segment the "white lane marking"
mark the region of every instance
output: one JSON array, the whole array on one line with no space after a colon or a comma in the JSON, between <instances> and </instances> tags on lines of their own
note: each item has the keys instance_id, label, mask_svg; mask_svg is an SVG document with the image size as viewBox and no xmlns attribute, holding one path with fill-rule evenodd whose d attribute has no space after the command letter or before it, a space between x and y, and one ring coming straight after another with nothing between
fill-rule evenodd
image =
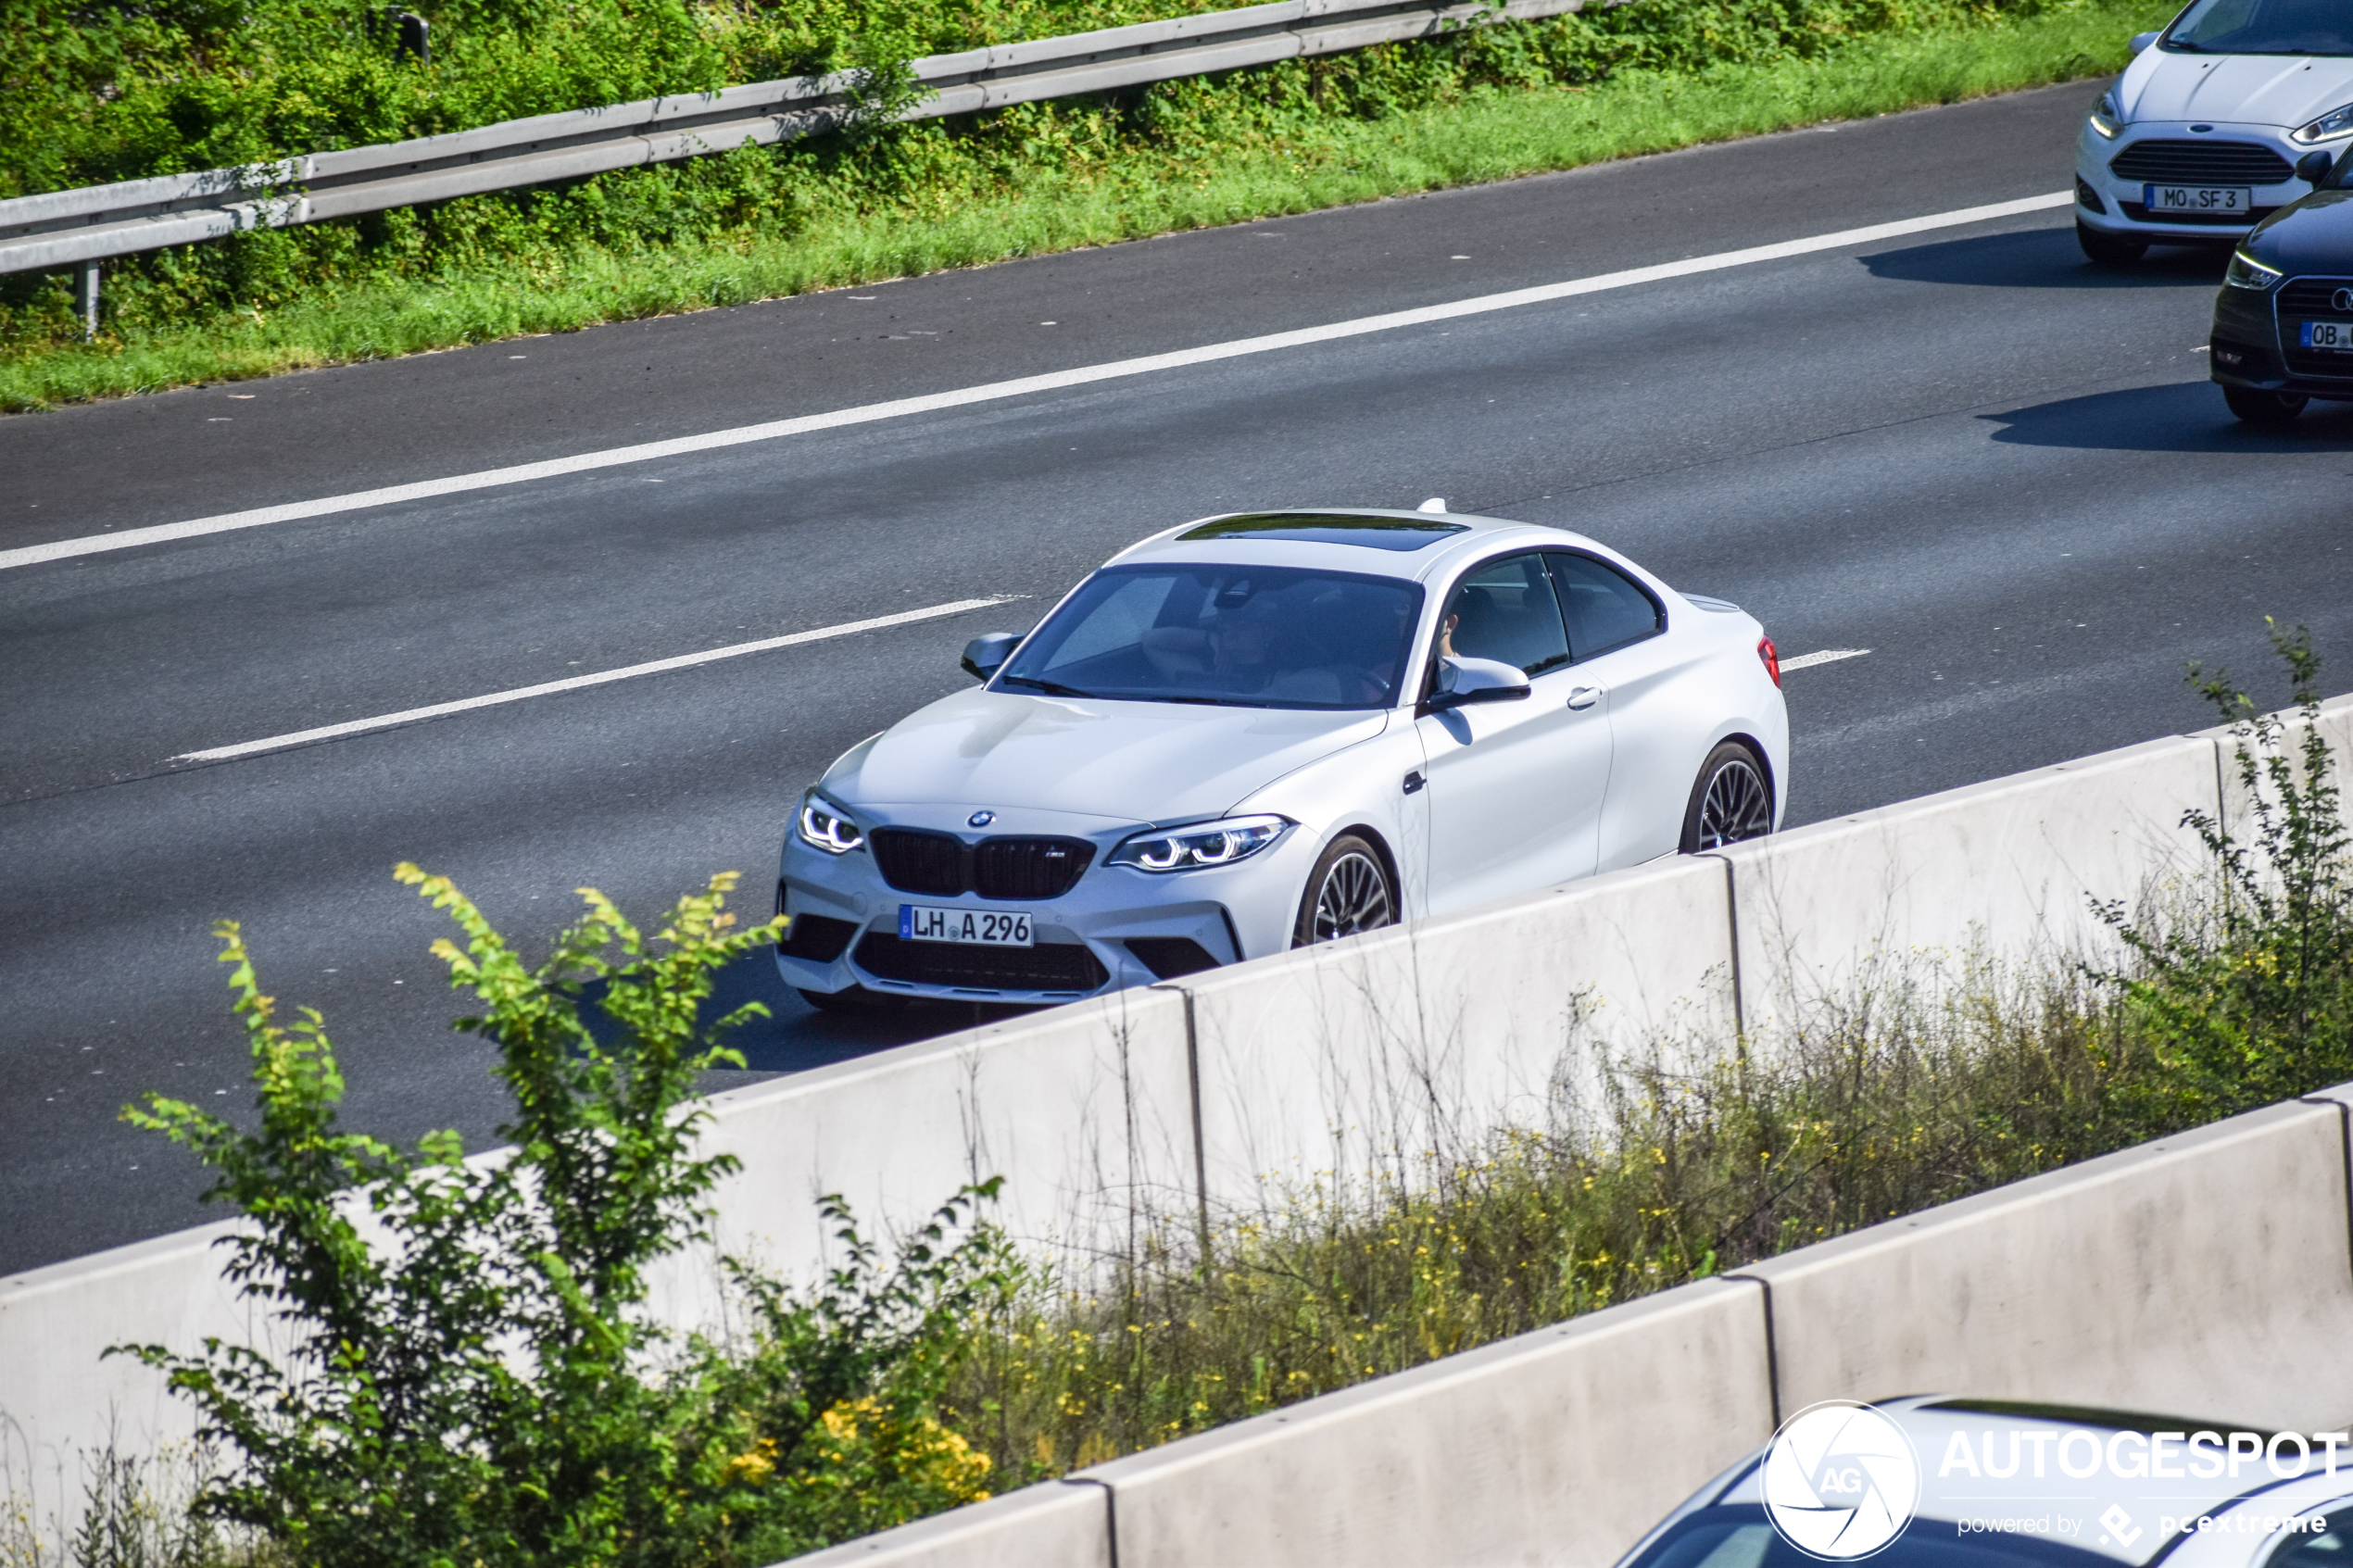
<instances>
[{"instance_id":1,"label":"white lane marking","mask_svg":"<svg viewBox=\"0 0 2353 1568\"><path fill-rule=\"evenodd\" d=\"M2070 206L2074 194L2065 191L2034 196L1349 320L662 441L109 533L0 551L0 570L496 487L1010 398L1477 315Z\"/></svg>"},{"instance_id":2,"label":"white lane marking","mask_svg":"<svg viewBox=\"0 0 2353 1568\"><path fill-rule=\"evenodd\" d=\"M1829 649L1780 660L1780 667L1784 674L1812 667L1866 655L1872 651L1869 649Z\"/></svg>"},{"instance_id":3,"label":"white lane marking","mask_svg":"<svg viewBox=\"0 0 2353 1568\"><path fill-rule=\"evenodd\" d=\"M171 762L207 762L225 760L579 689L864 632L944 617L1005 603L1022 595L964 600L727 646L537 684L176 756Z\"/></svg>"}]
</instances>

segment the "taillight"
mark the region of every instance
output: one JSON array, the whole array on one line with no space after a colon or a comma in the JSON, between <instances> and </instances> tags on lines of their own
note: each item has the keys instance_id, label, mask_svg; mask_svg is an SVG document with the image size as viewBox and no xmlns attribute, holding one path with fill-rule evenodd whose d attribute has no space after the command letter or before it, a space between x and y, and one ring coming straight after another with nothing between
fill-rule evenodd
<instances>
[{"instance_id":1,"label":"taillight","mask_svg":"<svg viewBox=\"0 0 2353 1568\"><path fill-rule=\"evenodd\" d=\"M1777 649L1769 637L1761 637L1756 648L1757 655L1778 688L1781 683L1780 671Z\"/></svg>"}]
</instances>

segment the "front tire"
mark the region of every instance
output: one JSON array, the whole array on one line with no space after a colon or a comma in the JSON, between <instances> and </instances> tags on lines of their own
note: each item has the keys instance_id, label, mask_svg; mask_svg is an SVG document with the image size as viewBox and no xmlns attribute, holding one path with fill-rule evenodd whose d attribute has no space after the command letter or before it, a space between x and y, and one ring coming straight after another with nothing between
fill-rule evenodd
<instances>
[{"instance_id":1,"label":"front tire","mask_svg":"<svg viewBox=\"0 0 2353 1568\"><path fill-rule=\"evenodd\" d=\"M2279 392L2232 386L2222 388L2226 403L2234 416L2244 422L2265 428L2282 428L2293 423L2309 401L2306 396Z\"/></svg>"},{"instance_id":2,"label":"front tire","mask_svg":"<svg viewBox=\"0 0 2353 1568\"><path fill-rule=\"evenodd\" d=\"M1342 834L1327 847L1311 872L1295 925L1292 947L1300 947L1394 924L1398 918L1398 895L1382 857L1367 840L1353 834Z\"/></svg>"},{"instance_id":3,"label":"front tire","mask_svg":"<svg viewBox=\"0 0 2353 1568\"><path fill-rule=\"evenodd\" d=\"M2075 227L2080 247L2088 259L2096 265L2107 267L2128 267L2142 261L2148 248L2147 242L2107 233L2092 228L2079 220Z\"/></svg>"},{"instance_id":4,"label":"front tire","mask_svg":"<svg viewBox=\"0 0 2353 1568\"><path fill-rule=\"evenodd\" d=\"M1702 765L1686 807L1680 851L1691 854L1763 836L1772 830L1774 802L1763 763L1746 745L1729 741L1715 746Z\"/></svg>"}]
</instances>

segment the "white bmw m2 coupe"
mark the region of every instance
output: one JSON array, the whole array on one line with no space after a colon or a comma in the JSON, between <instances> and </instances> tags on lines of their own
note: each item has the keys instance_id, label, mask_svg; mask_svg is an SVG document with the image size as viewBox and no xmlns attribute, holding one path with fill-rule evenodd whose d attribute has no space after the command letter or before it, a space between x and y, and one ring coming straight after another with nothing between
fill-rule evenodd
<instances>
[{"instance_id":1,"label":"white bmw m2 coupe","mask_svg":"<svg viewBox=\"0 0 2353 1568\"><path fill-rule=\"evenodd\" d=\"M1755 621L1726 601L1681 594L1594 541L1548 527L1450 513L1434 502L1423 511L1290 511L1213 518L1145 539L1085 579L1032 632L975 638L963 661L981 685L929 705L848 751L801 800L785 837L779 884L781 974L820 1007L929 997L1043 1005L1171 977L1771 832L1788 788L1788 733L1775 650Z\"/></svg>"}]
</instances>

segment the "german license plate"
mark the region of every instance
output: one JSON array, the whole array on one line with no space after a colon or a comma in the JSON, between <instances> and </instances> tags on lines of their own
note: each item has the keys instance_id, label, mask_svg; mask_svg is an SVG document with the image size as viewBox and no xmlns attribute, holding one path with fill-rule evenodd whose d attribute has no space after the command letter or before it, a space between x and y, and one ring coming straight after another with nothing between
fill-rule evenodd
<instances>
[{"instance_id":1,"label":"german license plate","mask_svg":"<svg viewBox=\"0 0 2353 1568\"><path fill-rule=\"evenodd\" d=\"M1026 947L1034 946L1030 916L1028 912L984 910L934 906L900 905L899 935L902 940Z\"/></svg>"},{"instance_id":2,"label":"german license plate","mask_svg":"<svg viewBox=\"0 0 2353 1568\"><path fill-rule=\"evenodd\" d=\"M2252 208L2252 187L2213 187L2148 183L2145 187L2145 204L2151 215L2180 213L2245 215Z\"/></svg>"},{"instance_id":3,"label":"german license plate","mask_svg":"<svg viewBox=\"0 0 2353 1568\"><path fill-rule=\"evenodd\" d=\"M2308 321L2299 322L2300 341L2302 347L2353 352L2353 321Z\"/></svg>"}]
</instances>

